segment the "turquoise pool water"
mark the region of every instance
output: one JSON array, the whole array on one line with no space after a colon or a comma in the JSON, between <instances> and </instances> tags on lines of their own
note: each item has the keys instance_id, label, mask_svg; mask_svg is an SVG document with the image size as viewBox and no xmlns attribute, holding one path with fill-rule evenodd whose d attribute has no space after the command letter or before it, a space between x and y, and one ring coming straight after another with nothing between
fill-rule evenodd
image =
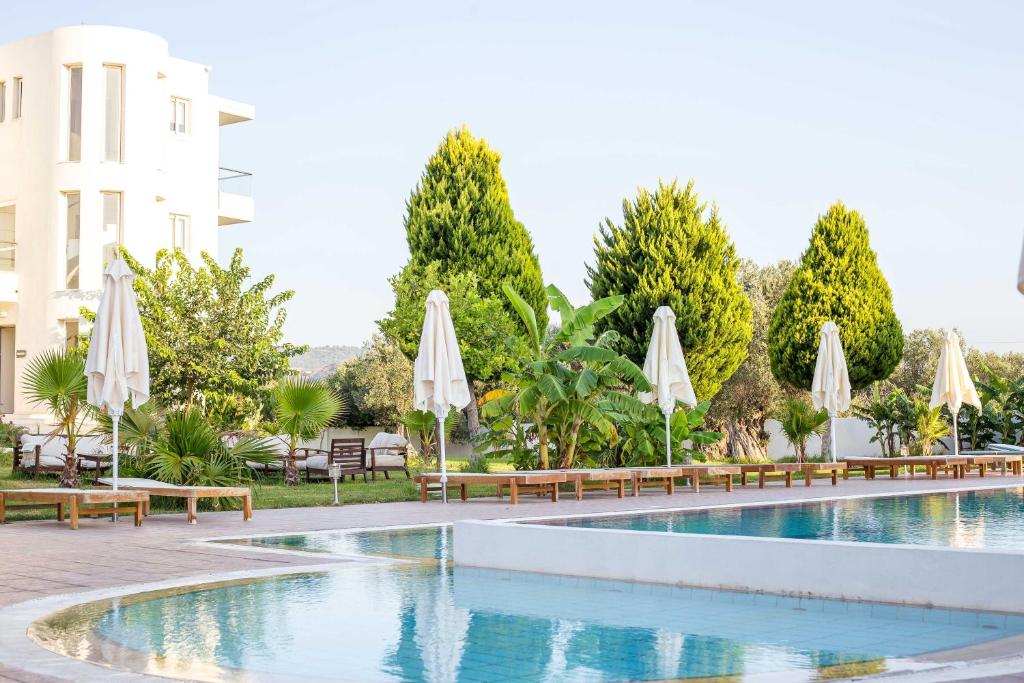
<instances>
[{"instance_id":1,"label":"turquoise pool water","mask_svg":"<svg viewBox=\"0 0 1024 683\"><path fill-rule=\"evenodd\" d=\"M203 680L253 680L469 682L486 681L649 681L724 676L749 677L778 676L772 680L801 681L899 668L900 658L1024 633L1024 618L995 614L815 600L450 567L446 561L451 551L450 529L422 528L354 533L326 533L253 540L253 544L334 552L360 552L424 558L418 563L346 566L326 571L206 587L180 593L127 598L57 615L45 630L65 653L124 667Z\"/></svg>"},{"instance_id":2,"label":"turquoise pool water","mask_svg":"<svg viewBox=\"0 0 1024 683\"><path fill-rule=\"evenodd\" d=\"M726 508L698 511L664 512L543 521L534 523L591 528L828 540L927 545L969 548L1024 550L1024 488L840 500L788 505Z\"/></svg>"}]
</instances>

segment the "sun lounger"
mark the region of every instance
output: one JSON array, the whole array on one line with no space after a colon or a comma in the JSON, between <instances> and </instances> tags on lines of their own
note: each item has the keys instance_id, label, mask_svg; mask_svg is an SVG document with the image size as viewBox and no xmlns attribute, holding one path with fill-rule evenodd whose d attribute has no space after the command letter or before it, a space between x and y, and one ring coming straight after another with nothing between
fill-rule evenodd
<instances>
[{"instance_id":1,"label":"sun lounger","mask_svg":"<svg viewBox=\"0 0 1024 683\"><path fill-rule=\"evenodd\" d=\"M243 521L252 519L252 497L250 488L240 487L193 486L179 486L145 478L118 478L118 490L143 491L148 494L144 512L148 515L149 505L148 496L156 496L178 498L184 498L186 502L187 524L196 524L198 516L197 511L198 500L202 498L241 498L243 503ZM105 486L112 486L113 479L101 478L98 483Z\"/></svg>"},{"instance_id":2,"label":"sun lounger","mask_svg":"<svg viewBox=\"0 0 1024 683\"><path fill-rule=\"evenodd\" d=\"M1024 455L1024 446L1009 444L992 443L987 447L992 450L997 451Z\"/></svg>"},{"instance_id":3,"label":"sun lounger","mask_svg":"<svg viewBox=\"0 0 1024 683\"><path fill-rule=\"evenodd\" d=\"M956 459L966 459L966 463L956 465L959 469L958 476L962 478L968 474L972 469L976 469L980 477L985 477L988 471L999 469L1003 477L1010 474L1021 476L1021 470L1022 456L1010 453L997 453L989 451L966 451L959 454ZM941 469L947 470L951 466Z\"/></svg>"},{"instance_id":4,"label":"sun lounger","mask_svg":"<svg viewBox=\"0 0 1024 683\"><path fill-rule=\"evenodd\" d=\"M881 470L889 473L890 478L896 478L899 474L899 470L905 466L909 468L910 477L914 477L916 466L924 466L928 475L932 479L936 479L940 469L951 473L954 478L959 478L962 470L960 466L967 466L967 457L937 456L910 456L891 458L874 457L856 458L844 458L847 468L844 472L844 479L847 479L851 470L862 469L867 479L874 479L877 471Z\"/></svg>"},{"instance_id":5,"label":"sun lounger","mask_svg":"<svg viewBox=\"0 0 1024 683\"><path fill-rule=\"evenodd\" d=\"M557 470L565 474L567 482L574 483L575 498L582 501L584 490L615 490L618 498L623 498L625 494L625 484L633 480L633 473L627 469L577 469Z\"/></svg>"},{"instance_id":6,"label":"sun lounger","mask_svg":"<svg viewBox=\"0 0 1024 683\"><path fill-rule=\"evenodd\" d=\"M520 493L536 492L550 495L552 501L558 502L558 484L567 482L567 475L561 471L521 471L519 472L487 473L447 473L447 484L449 488L457 486L462 500L468 500L468 485L491 485L496 487L499 500L503 497L504 487L510 490L510 501L513 505L518 503ZM441 473L426 473L417 476L416 481L420 487L420 500L424 502L428 501L429 487L433 484L440 484Z\"/></svg>"},{"instance_id":7,"label":"sun lounger","mask_svg":"<svg viewBox=\"0 0 1024 683\"><path fill-rule=\"evenodd\" d=\"M681 476L689 481L694 492L699 494L702 477L709 480L713 484L723 484L727 492L731 492L733 488L733 477L741 474L741 466L729 464L695 464L681 467Z\"/></svg>"},{"instance_id":8,"label":"sun lounger","mask_svg":"<svg viewBox=\"0 0 1024 683\"><path fill-rule=\"evenodd\" d=\"M17 489L0 491L0 525L6 521L7 510L34 509L56 506L58 522L63 522L66 511L69 516L71 529L78 529L81 514L90 516L123 514L127 512L134 512L135 527L142 526L144 507L148 505L149 495L146 491L132 490L92 490L53 488L42 489ZM123 507L114 507L119 504Z\"/></svg>"},{"instance_id":9,"label":"sun lounger","mask_svg":"<svg viewBox=\"0 0 1024 683\"><path fill-rule=\"evenodd\" d=\"M810 486L817 473L827 473L823 476L829 477L833 486L838 484L838 474L846 470L847 466L846 462L826 463L752 463L739 465L742 472L741 485L747 485L746 474L751 473L758 473L758 487L764 489L767 476L774 474L784 475L785 485L788 488L792 486L793 473L803 472L805 486Z\"/></svg>"},{"instance_id":10,"label":"sun lounger","mask_svg":"<svg viewBox=\"0 0 1024 683\"><path fill-rule=\"evenodd\" d=\"M633 467L623 468L631 473L632 483L631 492L634 497L639 495L640 490L643 486L665 488L666 494L671 495L675 493L675 478L682 476L682 471L681 467L654 466L656 467Z\"/></svg>"}]
</instances>

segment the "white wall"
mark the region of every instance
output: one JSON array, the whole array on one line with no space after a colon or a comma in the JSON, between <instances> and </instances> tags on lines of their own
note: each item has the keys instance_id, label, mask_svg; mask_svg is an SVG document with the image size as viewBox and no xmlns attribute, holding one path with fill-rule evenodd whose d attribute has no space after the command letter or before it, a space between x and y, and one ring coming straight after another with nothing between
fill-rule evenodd
<instances>
[{"instance_id":1,"label":"white wall","mask_svg":"<svg viewBox=\"0 0 1024 683\"><path fill-rule=\"evenodd\" d=\"M64 343L63 320L78 318L80 306L95 307L102 286L103 244L114 240L103 232L101 191L123 192L122 222L125 246L145 264L152 264L157 249L171 247L170 213L191 216L190 258L204 250L216 254L218 241L218 183L220 111L225 101L208 93L209 67L170 57L166 40L139 30L101 26L77 26L59 29L0 47L0 78L7 86L5 122L0 123L0 205L16 205L16 297L0 295L0 326L15 326L17 349L26 353L15 361L15 415L28 418L36 411L21 395L20 377L27 362L44 348ZM104 64L124 66L123 109L123 162L104 162L105 90ZM66 222L64 192L81 193L80 287L76 290L65 290ZM81 160L67 161L67 65L81 65L83 71ZM170 132L170 97L187 97L192 103L190 135L177 137ZM23 78L24 94L21 119L13 118L13 78Z\"/></svg>"},{"instance_id":2,"label":"white wall","mask_svg":"<svg viewBox=\"0 0 1024 683\"><path fill-rule=\"evenodd\" d=\"M875 431L865 422L856 417L836 418L837 452L838 457L851 456L881 456L882 452L878 444L869 442ZM766 425L766 430L770 436L768 454L771 459L775 460L794 455L794 449L786 440L780 429L780 423L776 420L769 420ZM821 453L821 439L817 435L808 440L807 452L811 457Z\"/></svg>"},{"instance_id":3,"label":"white wall","mask_svg":"<svg viewBox=\"0 0 1024 683\"><path fill-rule=\"evenodd\" d=\"M1016 612L1024 612L1024 592L1006 589L1017 584L1024 573L1024 553L971 550L919 546L610 530L533 525L504 522L467 521L454 523L455 565L616 580L762 592L810 597L887 602L913 605ZM977 577L981 580L966 580L962 577Z\"/></svg>"}]
</instances>

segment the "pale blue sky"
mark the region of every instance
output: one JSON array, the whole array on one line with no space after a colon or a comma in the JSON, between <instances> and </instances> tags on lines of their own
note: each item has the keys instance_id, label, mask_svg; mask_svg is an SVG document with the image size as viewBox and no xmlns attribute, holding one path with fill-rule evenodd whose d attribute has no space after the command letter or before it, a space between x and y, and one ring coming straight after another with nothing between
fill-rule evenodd
<instances>
[{"instance_id":1,"label":"pale blue sky","mask_svg":"<svg viewBox=\"0 0 1024 683\"><path fill-rule=\"evenodd\" d=\"M4 0L0 43L72 23L116 24L149 30L168 38L173 55L211 64L214 93L256 104L257 121L223 130L222 165L254 170L258 222L223 229L220 256L241 245L256 273L275 272L280 286L295 289L287 333L295 342L359 344L392 303L387 280L408 258L402 223L405 199L445 130L464 122L500 150L514 209L533 235L545 276L581 303L587 296L583 280L596 226L606 216L620 218L622 198L663 178L695 179L701 196L718 204L740 254L762 263L800 256L817 215L838 198L864 214L904 328L958 325L970 343L994 350L1024 349L1024 300L1014 288L1024 226L1024 102L1023 5L1019 3L859 2L842 9L821 2L508 2L177 1L173 2Z\"/></svg>"}]
</instances>

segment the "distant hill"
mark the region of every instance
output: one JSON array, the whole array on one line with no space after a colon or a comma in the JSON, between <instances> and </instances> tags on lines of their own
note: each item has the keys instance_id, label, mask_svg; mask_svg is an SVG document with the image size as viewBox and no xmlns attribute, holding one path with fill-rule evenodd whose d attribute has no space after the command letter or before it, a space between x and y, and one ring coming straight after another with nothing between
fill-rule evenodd
<instances>
[{"instance_id":1,"label":"distant hill","mask_svg":"<svg viewBox=\"0 0 1024 683\"><path fill-rule=\"evenodd\" d=\"M292 358L290 362L292 368L318 379L329 376L342 363L361 354L364 350L360 347L340 345L310 347L308 351Z\"/></svg>"}]
</instances>

